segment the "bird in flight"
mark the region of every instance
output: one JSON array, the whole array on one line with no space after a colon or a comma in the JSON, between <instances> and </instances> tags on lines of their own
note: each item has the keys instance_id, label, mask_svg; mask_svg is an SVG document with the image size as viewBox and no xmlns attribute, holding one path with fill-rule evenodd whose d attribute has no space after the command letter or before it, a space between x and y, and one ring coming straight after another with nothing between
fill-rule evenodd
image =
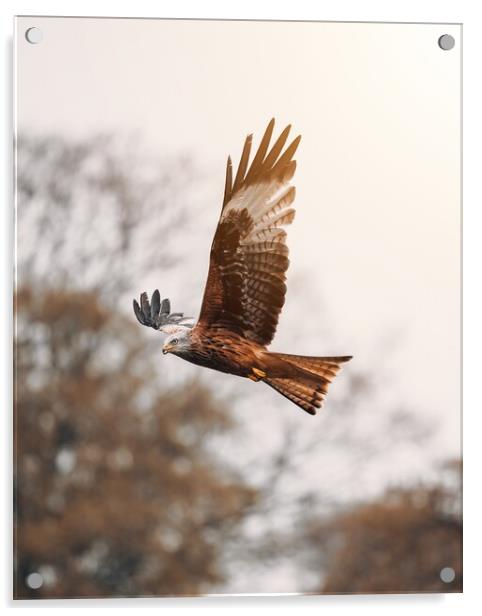
<instances>
[{"instance_id":1,"label":"bird in flight","mask_svg":"<svg viewBox=\"0 0 482 616\"><path fill-rule=\"evenodd\" d=\"M159 291L154 291L150 303L145 292L141 294L140 304L134 299L134 311L139 322L167 334L162 353L171 353L195 364L256 381L262 381L312 415L322 406L330 383L351 356L331 357L302 356L271 352L266 350L274 336L286 294L286 273L289 263L285 226L291 224L296 213L292 206L295 196L295 187L289 184L297 167L293 157L301 138L297 137L285 148L291 126L286 127L270 149L274 123L271 119L254 157L249 165L252 135L246 138L234 182L231 157L227 162L224 196L220 217L211 248L209 268L199 319L195 324L181 313L171 313L169 299L161 301Z\"/></svg>"}]
</instances>

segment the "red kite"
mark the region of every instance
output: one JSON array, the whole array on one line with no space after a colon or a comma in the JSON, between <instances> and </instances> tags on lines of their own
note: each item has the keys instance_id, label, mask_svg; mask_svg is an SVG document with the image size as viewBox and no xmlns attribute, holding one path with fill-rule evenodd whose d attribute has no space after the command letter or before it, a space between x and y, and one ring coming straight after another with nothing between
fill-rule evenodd
<instances>
[{"instance_id":1,"label":"red kite","mask_svg":"<svg viewBox=\"0 0 482 616\"><path fill-rule=\"evenodd\" d=\"M285 149L291 126L287 126L269 150L274 124L272 119L248 168L252 135L246 138L234 182L231 158L228 157L222 210L211 248L209 271L199 318L195 326L184 318L182 313L170 313L170 300L160 301L159 291L155 290L149 303L146 292L141 294L140 305L134 299L134 311L140 323L168 334L163 347L163 353L172 353L192 363L267 384L313 416L322 405L330 383L350 356L334 357L312 357L269 352L267 348L274 336L286 293L285 275L289 265L285 226L293 222L295 211L292 206L295 196L295 188L289 184L297 167L293 157L300 141L300 135Z\"/></svg>"}]
</instances>

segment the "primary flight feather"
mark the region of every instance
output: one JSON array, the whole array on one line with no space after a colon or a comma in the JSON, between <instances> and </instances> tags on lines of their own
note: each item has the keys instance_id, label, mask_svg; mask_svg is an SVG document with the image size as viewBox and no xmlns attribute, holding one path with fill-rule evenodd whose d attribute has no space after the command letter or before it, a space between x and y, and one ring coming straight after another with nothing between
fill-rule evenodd
<instances>
[{"instance_id":1,"label":"primary flight feather","mask_svg":"<svg viewBox=\"0 0 482 616\"><path fill-rule=\"evenodd\" d=\"M141 324L163 331L167 335L162 353L171 353L193 363L220 371L264 382L312 415L321 407L330 383L350 356L334 357L311 357L268 352L267 348L274 336L286 294L286 273L289 263L285 227L293 221L295 189L290 183L296 168L293 158L301 138L297 137L285 148L291 126L286 127L270 149L274 123L271 119L252 162L249 166L252 134L246 138L238 168L234 180L231 158L227 161L223 206L211 248L209 270L199 318L196 325L181 313L171 313L169 300L161 300L157 289L149 302L146 293L142 293L140 304L134 299L134 311Z\"/></svg>"}]
</instances>

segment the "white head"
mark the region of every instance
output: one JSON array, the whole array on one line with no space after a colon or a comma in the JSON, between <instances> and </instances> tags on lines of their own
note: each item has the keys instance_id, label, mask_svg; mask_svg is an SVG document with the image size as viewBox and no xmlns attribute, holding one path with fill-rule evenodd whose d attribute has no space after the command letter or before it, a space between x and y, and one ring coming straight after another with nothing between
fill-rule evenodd
<instances>
[{"instance_id":1,"label":"white head","mask_svg":"<svg viewBox=\"0 0 482 616\"><path fill-rule=\"evenodd\" d=\"M181 355L190 349L190 336L192 328L180 325L167 325L160 328L163 333L167 334L162 350L163 354L172 353L177 355Z\"/></svg>"}]
</instances>

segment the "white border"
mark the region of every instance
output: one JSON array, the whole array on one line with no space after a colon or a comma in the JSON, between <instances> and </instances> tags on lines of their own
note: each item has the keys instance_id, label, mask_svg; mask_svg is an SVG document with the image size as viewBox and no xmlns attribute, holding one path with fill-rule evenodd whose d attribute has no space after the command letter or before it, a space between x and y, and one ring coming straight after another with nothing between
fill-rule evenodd
<instances>
[{"instance_id":1,"label":"white border","mask_svg":"<svg viewBox=\"0 0 482 616\"><path fill-rule=\"evenodd\" d=\"M98 610L174 608L181 611L222 609L232 612L254 609L283 613L324 609L355 613L360 616L387 611L418 614L474 613L481 603L479 595L481 504L479 473L482 405L479 384L481 338L480 334L481 306L481 212L482 208L480 146L482 142L480 115L482 107L480 75L480 3L476 0L340 0L246 0L237 3L218 0L185 0L181 2L138 0L70 0L17 1L5 0L0 4L3 61L2 116L5 139L1 151L0 186L4 187L4 201L0 224L1 297L0 341L2 345L0 391L2 395L3 446L2 483L2 545L10 547L4 551L0 566L1 600L5 608L23 611L33 608L43 611L59 607L68 612L76 607ZM12 69L12 42L13 16L19 14L200 18L359 21L439 22L464 24L464 362L464 447L465 469L464 492L464 544L464 595L298 596L214 597L174 599L142 599L11 602L11 404L11 350L12 220Z\"/></svg>"}]
</instances>

